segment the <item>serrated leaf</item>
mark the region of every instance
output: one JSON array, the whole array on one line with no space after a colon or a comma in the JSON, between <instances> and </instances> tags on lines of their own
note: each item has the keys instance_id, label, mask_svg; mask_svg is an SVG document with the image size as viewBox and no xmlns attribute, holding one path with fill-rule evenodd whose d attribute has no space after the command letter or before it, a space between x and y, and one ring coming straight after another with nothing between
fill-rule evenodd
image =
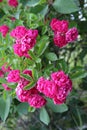
<instances>
[{"instance_id":1,"label":"serrated leaf","mask_svg":"<svg viewBox=\"0 0 87 130\"><path fill-rule=\"evenodd\" d=\"M75 2L74 0L55 0L53 4L54 9L58 12L65 14L67 14L78 11L79 9L79 8Z\"/></svg>"},{"instance_id":2,"label":"serrated leaf","mask_svg":"<svg viewBox=\"0 0 87 130\"><path fill-rule=\"evenodd\" d=\"M50 118L45 108L43 108L45 107L41 108L40 113L40 119L44 124L48 125L50 121Z\"/></svg>"},{"instance_id":3,"label":"serrated leaf","mask_svg":"<svg viewBox=\"0 0 87 130\"><path fill-rule=\"evenodd\" d=\"M47 53L45 54L47 55L45 55L48 60L52 61L56 61L58 59L56 54L51 52Z\"/></svg>"},{"instance_id":4,"label":"serrated leaf","mask_svg":"<svg viewBox=\"0 0 87 130\"><path fill-rule=\"evenodd\" d=\"M62 113L68 110L68 109L67 105L63 103L64 104L59 105L55 105L51 99L47 99L48 102L47 105L50 109L51 108L52 111L58 113Z\"/></svg>"}]
</instances>

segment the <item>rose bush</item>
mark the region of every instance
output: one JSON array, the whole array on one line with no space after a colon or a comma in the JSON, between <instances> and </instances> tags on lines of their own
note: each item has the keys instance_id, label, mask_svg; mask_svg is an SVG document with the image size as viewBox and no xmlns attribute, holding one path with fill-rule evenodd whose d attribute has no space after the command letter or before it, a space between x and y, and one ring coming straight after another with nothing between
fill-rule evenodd
<instances>
[{"instance_id":1,"label":"rose bush","mask_svg":"<svg viewBox=\"0 0 87 130\"><path fill-rule=\"evenodd\" d=\"M60 18L59 15L57 18L57 11L61 14L61 10L57 10L56 6L56 4L61 7L61 1L58 5L58 0L52 1L44 1L40 0L36 1L11 0L6 1L4 0L0 2L1 6L6 8L1 10L1 16L2 21L0 21L0 44L1 52L0 60L1 58L0 68L1 66L0 73L0 91L1 98L0 103L3 104L2 101L5 103L2 113L0 113L0 116L3 121L5 121L10 113L11 115L10 109L14 109L16 106L16 101L18 105L26 103L28 107L26 110L31 112L36 110L36 111L40 110L40 120L48 125L50 121L50 118L47 112L50 109L57 112L62 113L67 111L70 103L72 102L74 89L74 79L85 78L87 74L80 63L79 70L77 65L76 67L76 59L72 61L73 49L75 46L78 50L77 44L79 43L81 35L75 24L71 24L75 21L72 21L71 14L69 16L69 18L65 16ZM75 11L79 11L78 5L72 2L74 6L70 9L74 10L70 12L66 9L67 13L73 13ZM55 16L51 13L55 12ZM80 75L77 71L80 70ZM16 107L16 112L18 112Z\"/></svg>"}]
</instances>

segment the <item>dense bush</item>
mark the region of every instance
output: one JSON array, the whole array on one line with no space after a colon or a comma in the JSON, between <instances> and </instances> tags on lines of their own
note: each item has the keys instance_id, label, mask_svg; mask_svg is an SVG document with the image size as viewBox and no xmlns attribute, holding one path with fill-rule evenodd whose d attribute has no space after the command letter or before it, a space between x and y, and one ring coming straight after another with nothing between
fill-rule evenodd
<instances>
[{"instance_id":1,"label":"dense bush","mask_svg":"<svg viewBox=\"0 0 87 130\"><path fill-rule=\"evenodd\" d=\"M0 66L0 110L1 124L0 129L13 130L19 129L28 130L53 130L87 130L86 122L87 124L87 100L87 87L86 89L87 79L87 33L86 26L87 20L86 7L87 9L86 0L24 0L1 0L0 3L0 61L1 59Z\"/></svg>"}]
</instances>

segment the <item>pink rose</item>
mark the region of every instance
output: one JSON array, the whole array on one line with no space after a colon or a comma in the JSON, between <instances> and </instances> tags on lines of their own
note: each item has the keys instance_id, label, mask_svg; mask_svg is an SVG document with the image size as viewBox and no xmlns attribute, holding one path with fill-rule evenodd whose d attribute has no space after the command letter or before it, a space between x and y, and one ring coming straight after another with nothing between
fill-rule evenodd
<instances>
[{"instance_id":1,"label":"pink rose","mask_svg":"<svg viewBox=\"0 0 87 130\"><path fill-rule=\"evenodd\" d=\"M60 47L60 48L65 46L67 43L65 34L58 32L56 34L55 32L54 39L54 44L59 47Z\"/></svg>"},{"instance_id":2,"label":"pink rose","mask_svg":"<svg viewBox=\"0 0 87 130\"><path fill-rule=\"evenodd\" d=\"M24 56L24 57L28 56L29 58L28 50L29 52L28 45L26 44L20 44L18 43L17 45L17 43L13 45L14 53L20 57Z\"/></svg>"},{"instance_id":3,"label":"pink rose","mask_svg":"<svg viewBox=\"0 0 87 130\"><path fill-rule=\"evenodd\" d=\"M46 101L43 97L38 94L35 94L31 95L28 99L28 101L29 105L36 108L40 108L44 106L45 104L46 106Z\"/></svg>"},{"instance_id":4,"label":"pink rose","mask_svg":"<svg viewBox=\"0 0 87 130\"><path fill-rule=\"evenodd\" d=\"M29 50L33 48L36 43L36 38L38 35L38 31L36 30L28 30L24 37L21 39L21 43L27 45L27 46Z\"/></svg>"},{"instance_id":5,"label":"pink rose","mask_svg":"<svg viewBox=\"0 0 87 130\"><path fill-rule=\"evenodd\" d=\"M43 77L42 77L38 79L37 83L37 87L38 91L42 93L46 96L50 98L53 98L55 94L56 92L57 94L57 88L54 82L51 80L44 79Z\"/></svg>"},{"instance_id":6,"label":"pink rose","mask_svg":"<svg viewBox=\"0 0 87 130\"><path fill-rule=\"evenodd\" d=\"M22 26L18 26L10 32L10 35L14 38L19 39L23 37L26 33L27 31L26 27Z\"/></svg>"},{"instance_id":7,"label":"pink rose","mask_svg":"<svg viewBox=\"0 0 87 130\"><path fill-rule=\"evenodd\" d=\"M18 5L18 0L8 0L8 5L13 7L17 7Z\"/></svg>"},{"instance_id":8,"label":"pink rose","mask_svg":"<svg viewBox=\"0 0 87 130\"><path fill-rule=\"evenodd\" d=\"M7 25L3 25L1 26L0 27L0 32L1 32L3 37L6 37L7 32L8 34L9 28Z\"/></svg>"},{"instance_id":9,"label":"pink rose","mask_svg":"<svg viewBox=\"0 0 87 130\"><path fill-rule=\"evenodd\" d=\"M64 20L61 21L56 19L55 17L54 20L53 18L50 24L51 27L53 31L65 33L68 31L68 21Z\"/></svg>"},{"instance_id":10,"label":"pink rose","mask_svg":"<svg viewBox=\"0 0 87 130\"><path fill-rule=\"evenodd\" d=\"M51 77L55 84L56 84L57 88L57 90L54 97L53 98L55 104L61 104L65 102L63 101L65 101L67 96L72 89L72 82L69 77L70 76L68 76L62 71L57 71L59 72L55 72L51 74Z\"/></svg>"},{"instance_id":11,"label":"pink rose","mask_svg":"<svg viewBox=\"0 0 87 130\"><path fill-rule=\"evenodd\" d=\"M77 28L73 27L74 28L69 29L67 33L66 34L66 41L68 42L72 42L76 40L78 36L78 32Z\"/></svg>"},{"instance_id":12,"label":"pink rose","mask_svg":"<svg viewBox=\"0 0 87 130\"><path fill-rule=\"evenodd\" d=\"M8 75L7 77L7 81L10 82L18 82L20 79L20 71L18 70L11 70Z\"/></svg>"}]
</instances>

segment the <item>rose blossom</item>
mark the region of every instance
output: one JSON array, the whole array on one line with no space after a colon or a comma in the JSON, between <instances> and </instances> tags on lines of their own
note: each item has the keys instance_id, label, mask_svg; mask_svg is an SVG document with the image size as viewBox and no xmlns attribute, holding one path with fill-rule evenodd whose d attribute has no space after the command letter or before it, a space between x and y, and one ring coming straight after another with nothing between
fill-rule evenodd
<instances>
[{"instance_id":1,"label":"rose blossom","mask_svg":"<svg viewBox=\"0 0 87 130\"><path fill-rule=\"evenodd\" d=\"M59 72L55 72L51 74L51 77L55 84L56 84L57 88L57 90L54 97L53 98L54 103L57 104L61 104L65 102L63 101L65 101L67 96L72 89L72 82L69 77L70 76L68 76L62 71L57 71Z\"/></svg>"},{"instance_id":2,"label":"rose blossom","mask_svg":"<svg viewBox=\"0 0 87 130\"><path fill-rule=\"evenodd\" d=\"M53 98L56 92L57 92L57 88L54 82L51 80L44 79L43 77L42 77L38 79L37 83L37 87L38 91L42 93L46 96L50 98Z\"/></svg>"},{"instance_id":3,"label":"rose blossom","mask_svg":"<svg viewBox=\"0 0 87 130\"><path fill-rule=\"evenodd\" d=\"M45 79L44 77L40 77L37 82L37 88L39 92L43 93L44 91Z\"/></svg>"},{"instance_id":4,"label":"rose blossom","mask_svg":"<svg viewBox=\"0 0 87 130\"><path fill-rule=\"evenodd\" d=\"M38 31L36 30L30 30L32 29L28 30L24 37L21 39L21 43L27 45L27 47L29 50L33 48L36 42L36 38L38 35Z\"/></svg>"},{"instance_id":5,"label":"rose blossom","mask_svg":"<svg viewBox=\"0 0 87 130\"><path fill-rule=\"evenodd\" d=\"M66 41L68 42L72 42L76 40L78 36L78 32L77 28L73 27L74 28L69 29L67 33L66 34Z\"/></svg>"},{"instance_id":6,"label":"rose blossom","mask_svg":"<svg viewBox=\"0 0 87 130\"><path fill-rule=\"evenodd\" d=\"M3 25L1 26L0 27L0 32L1 32L3 37L6 37L7 32L8 34L9 28L7 25Z\"/></svg>"},{"instance_id":7,"label":"rose blossom","mask_svg":"<svg viewBox=\"0 0 87 130\"><path fill-rule=\"evenodd\" d=\"M51 77L52 79L55 83L56 84L60 87L67 87L71 92L72 87L72 83L68 75L67 75L61 70L62 71L55 72L51 74Z\"/></svg>"},{"instance_id":8,"label":"rose blossom","mask_svg":"<svg viewBox=\"0 0 87 130\"><path fill-rule=\"evenodd\" d=\"M66 45L67 43L65 34L58 32L56 34L55 32L54 39L54 44L59 47L61 48L62 47Z\"/></svg>"},{"instance_id":9,"label":"rose blossom","mask_svg":"<svg viewBox=\"0 0 87 130\"><path fill-rule=\"evenodd\" d=\"M1 3L3 0L0 0Z\"/></svg>"},{"instance_id":10,"label":"rose blossom","mask_svg":"<svg viewBox=\"0 0 87 130\"><path fill-rule=\"evenodd\" d=\"M18 98L21 102L28 102L28 100L30 96L30 95L35 94L39 93L38 92L36 88L34 86L33 88L29 90L25 90L23 88L30 82L26 82L26 78L24 81L22 78L21 82L19 82L17 87L16 88L16 94ZM24 83L23 84L23 82L24 82Z\"/></svg>"},{"instance_id":11,"label":"rose blossom","mask_svg":"<svg viewBox=\"0 0 87 130\"><path fill-rule=\"evenodd\" d=\"M11 37L18 39L22 38L22 37L26 34L27 30L25 26L18 26L10 32Z\"/></svg>"},{"instance_id":12,"label":"rose blossom","mask_svg":"<svg viewBox=\"0 0 87 130\"><path fill-rule=\"evenodd\" d=\"M13 7L17 7L18 5L18 0L8 0L8 5Z\"/></svg>"},{"instance_id":13,"label":"rose blossom","mask_svg":"<svg viewBox=\"0 0 87 130\"><path fill-rule=\"evenodd\" d=\"M16 54L20 57L28 55L27 56L29 57L28 50L29 52L28 45L24 44L20 44L18 43L17 45L17 43L13 45L14 53Z\"/></svg>"},{"instance_id":14,"label":"rose blossom","mask_svg":"<svg viewBox=\"0 0 87 130\"><path fill-rule=\"evenodd\" d=\"M64 20L61 21L56 19L55 17L54 20L53 18L50 24L51 27L53 31L58 32L66 33L68 30L68 21Z\"/></svg>"},{"instance_id":15,"label":"rose blossom","mask_svg":"<svg viewBox=\"0 0 87 130\"><path fill-rule=\"evenodd\" d=\"M20 71L18 70L11 70L8 75L7 77L7 81L10 82L18 82L20 79Z\"/></svg>"},{"instance_id":16,"label":"rose blossom","mask_svg":"<svg viewBox=\"0 0 87 130\"><path fill-rule=\"evenodd\" d=\"M46 104L46 100L41 96L38 94L34 94L32 95L28 98L28 102L30 106L37 108L41 108L42 107Z\"/></svg>"}]
</instances>

